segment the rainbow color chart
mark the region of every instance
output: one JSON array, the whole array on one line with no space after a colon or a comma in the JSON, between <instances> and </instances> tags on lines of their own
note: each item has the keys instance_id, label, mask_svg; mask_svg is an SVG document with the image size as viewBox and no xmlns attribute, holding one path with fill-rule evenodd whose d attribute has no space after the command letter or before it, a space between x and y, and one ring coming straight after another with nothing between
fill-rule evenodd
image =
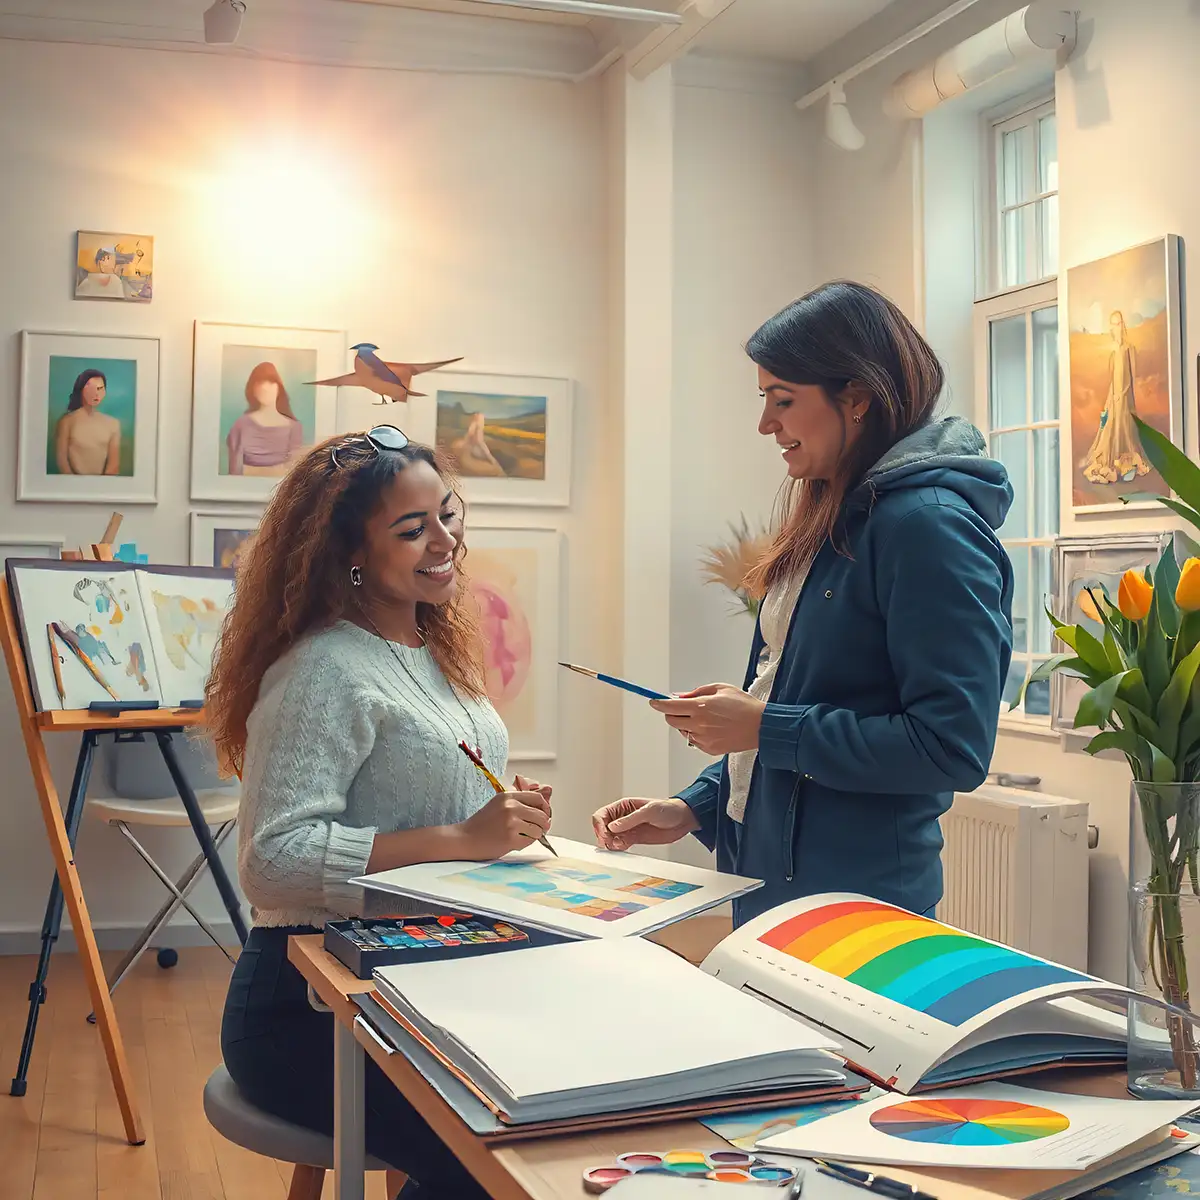
<instances>
[{"instance_id":1,"label":"rainbow color chart","mask_svg":"<svg viewBox=\"0 0 1200 1200\"><path fill-rule=\"evenodd\" d=\"M1004 1146L1037 1140L1063 1132L1069 1128L1070 1122L1065 1115L1051 1109L1019 1102L982 1099L933 1099L904 1102L879 1109L870 1116L870 1124L878 1132L908 1141L953 1146Z\"/></svg>"},{"instance_id":2,"label":"rainbow color chart","mask_svg":"<svg viewBox=\"0 0 1200 1200\"><path fill-rule=\"evenodd\" d=\"M758 942L891 1001L953 1026L960 1026L999 1003L1030 990L1066 982L1091 983L1090 977L944 926L935 921L886 904L866 899L825 904L788 920L760 935Z\"/></svg>"}]
</instances>

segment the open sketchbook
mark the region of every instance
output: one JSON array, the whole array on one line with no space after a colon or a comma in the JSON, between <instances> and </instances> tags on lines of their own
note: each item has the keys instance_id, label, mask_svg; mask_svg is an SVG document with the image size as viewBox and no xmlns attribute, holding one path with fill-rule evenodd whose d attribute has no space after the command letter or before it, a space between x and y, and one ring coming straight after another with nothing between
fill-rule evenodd
<instances>
[{"instance_id":1,"label":"open sketchbook","mask_svg":"<svg viewBox=\"0 0 1200 1200\"><path fill-rule=\"evenodd\" d=\"M530 927L580 938L619 938L648 934L760 887L763 881L630 854L605 851L588 844L551 836L557 856L536 843L493 862L424 863L359 878L350 882L442 907L493 916Z\"/></svg>"},{"instance_id":2,"label":"open sketchbook","mask_svg":"<svg viewBox=\"0 0 1200 1200\"><path fill-rule=\"evenodd\" d=\"M831 1040L707 977L668 950L637 938L577 941L497 955L385 966L374 973L378 999L460 1079L468 1083L505 1122L515 1124L606 1114L736 1096L846 1087L846 1073ZM613 995L620 992L619 1012L613 1008Z\"/></svg>"},{"instance_id":3,"label":"open sketchbook","mask_svg":"<svg viewBox=\"0 0 1200 1200\"><path fill-rule=\"evenodd\" d=\"M37 710L85 709L93 702L153 701L167 708L202 700L221 626L233 592L233 571L199 567L145 567L117 562L7 559L6 568Z\"/></svg>"},{"instance_id":4,"label":"open sketchbook","mask_svg":"<svg viewBox=\"0 0 1200 1200\"><path fill-rule=\"evenodd\" d=\"M780 905L747 923L716 946L702 964L702 970L831 1036L853 1067L895 1091L912 1093L1058 1065L1123 1063L1126 1052L1126 1016L1094 1002L1123 1003L1129 990L857 894L823 894Z\"/></svg>"}]
</instances>

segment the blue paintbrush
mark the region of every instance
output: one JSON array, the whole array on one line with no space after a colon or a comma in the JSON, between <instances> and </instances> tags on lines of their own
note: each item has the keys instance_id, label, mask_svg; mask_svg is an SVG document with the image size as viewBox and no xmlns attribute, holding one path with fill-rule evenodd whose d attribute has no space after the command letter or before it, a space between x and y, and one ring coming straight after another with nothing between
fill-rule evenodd
<instances>
[{"instance_id":1,"label":"blue paintbrush","mask_svg":"<svg viewBox=\"0 0 1200 1200\"><path fill-rule=\"evenodd\" d=\"M559 665L577 673L584 675L629 692L654 700L666 700L671 698L666 694L651 690L621 679L570 663L560 662Z\"/></svg>"}]
</instances>

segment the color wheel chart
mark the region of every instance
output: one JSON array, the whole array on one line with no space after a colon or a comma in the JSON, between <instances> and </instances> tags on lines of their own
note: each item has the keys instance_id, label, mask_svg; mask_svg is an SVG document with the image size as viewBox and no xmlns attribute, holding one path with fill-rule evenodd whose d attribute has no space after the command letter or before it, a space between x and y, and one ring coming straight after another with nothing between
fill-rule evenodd
<instances>
[{"instance_id":1,"label":"color wheel chart","mask_svg":"<svg viewBox=\"0 0 1200 1200\"><path fill-rule=\"evenodd\" d=\"M1033 1141L1063 1132L1069 1128L1070 1122L1065 1115L1050 1109L1018 1102L980 1099L912 1100L883 1108L870 1115L870 1124L878 1132L907 1141L952 1146L1003 1146Z\"/></svg>"},{"instance_id":2,"label":"color wheel chart","mask_svg":"<svg viewBox=\"0 0 1200 1200\"><path fill-rule=\"evenodd\" d=\"M798 915L760 935L758 942L889 1000L953 1026L962 1025L997 1004L1034 989L1056 983L1093 983L1090 977L941 925L937 922L877 901L834 902Z\"/></svg>"}]
</instances>

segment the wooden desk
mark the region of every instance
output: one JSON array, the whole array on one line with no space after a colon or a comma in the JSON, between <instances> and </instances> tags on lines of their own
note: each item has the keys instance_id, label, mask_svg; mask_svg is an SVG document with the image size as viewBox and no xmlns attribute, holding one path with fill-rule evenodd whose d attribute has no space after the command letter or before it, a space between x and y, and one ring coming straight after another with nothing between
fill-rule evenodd
<instances>
[{"instance_id":1,"label":"wooden desk","mask_svg":"<svg viewBox=\"0 0 1200 1200\"><path fill-rule=\"evenodd\" d=\"M635 1149L719 1149L726 1144L696 1120L651 1125L640 1131L628 1128L489 1145L469 1131L457 1115L401 1053L390 1053L355 1021L360 1012L351 997L374 990L371 983L357 978L323 949L321 935L291 937L288 956L320 1000L332 1010L335 1018L335 1151L337 1200L363 1200L363 1088L364 1052L371 1057L495 1200L558 1200L585 1196L581 1176L587 1168L611 1162L618 1154ZM943 1200L1018 1200L1064 1183L1078 1172L1008 1171L918 1171L889 1167L887 1175L905 1180ZM679 923L652 938L695 964L731 929L727 918L704 916ZM1063 1070L1038 1074L1035 1085L1050 1091L1125 1097L1124 1074Z\"/></svg>"}]
</instances>

